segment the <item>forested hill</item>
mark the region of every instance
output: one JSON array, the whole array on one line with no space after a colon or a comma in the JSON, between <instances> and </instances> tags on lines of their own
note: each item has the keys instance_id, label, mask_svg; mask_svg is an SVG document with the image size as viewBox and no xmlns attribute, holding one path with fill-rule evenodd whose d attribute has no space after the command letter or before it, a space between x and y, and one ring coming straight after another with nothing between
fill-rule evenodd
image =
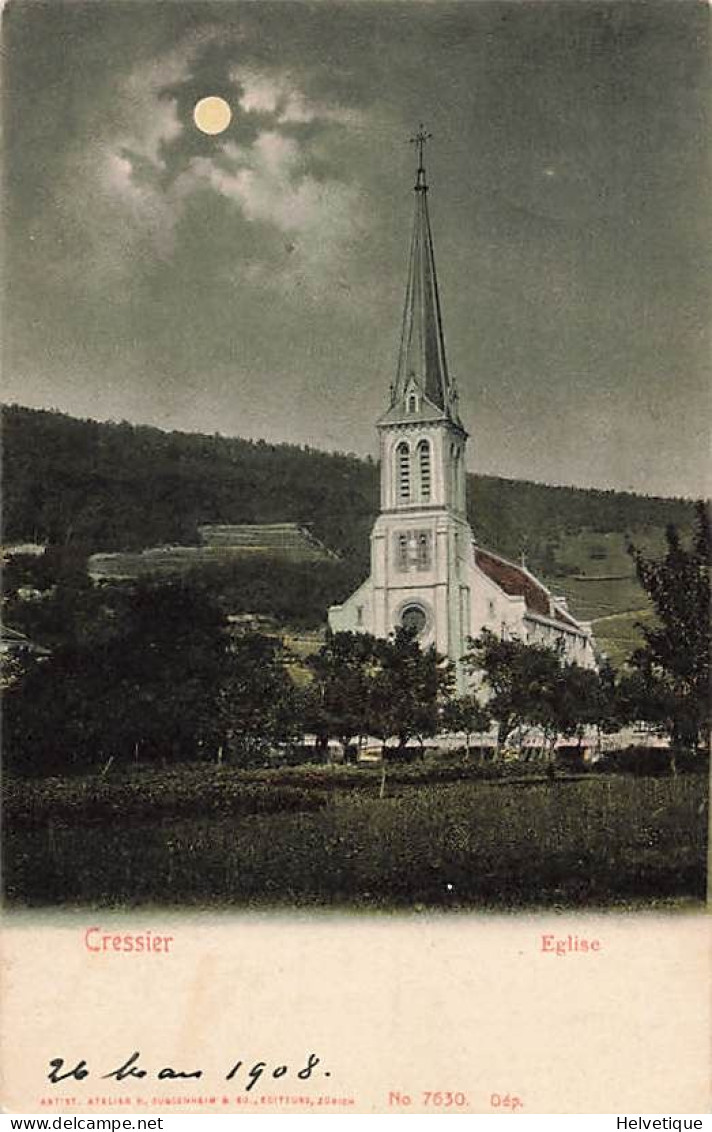
<instances>
[{"instance_id":1,"label":"forested hill","mask_svg":"<svg viewBox=\"0 0 712 1132\"><path fill-rule=\"evenodd\" d=\"M3 409L4 542L36 541L64 544L70 541L90 551L139 549L166 543L196 543L198 524L297 521L308 526L325 545L367 568L370 528L378 506L378 465L373 461L296 446L160 430L152 427L79 420L57 412L32 410L14 405ZM621 534L661 530L670 522L687 529L693 512L691 503L616 492L557 487L477 475L469 477L469 512L478 541L510 557L526 552L532 568L556 575L557 544L565 537L583 531Z\"/></svg>"}]
</instances>

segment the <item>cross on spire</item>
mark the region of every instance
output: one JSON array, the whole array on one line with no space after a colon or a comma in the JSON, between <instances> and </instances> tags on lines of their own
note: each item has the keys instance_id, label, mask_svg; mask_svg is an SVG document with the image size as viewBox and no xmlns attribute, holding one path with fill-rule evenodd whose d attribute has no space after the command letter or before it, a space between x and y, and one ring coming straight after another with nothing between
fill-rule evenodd
<instances>
[{"instance_id":1,"label":"cross on spire","mask_svg":"<svg viewBox=\"0 0 712 1132\"><path fill-rule=\"evenodd\" d=\"M417 147L418 168L415 188L415 206L402 330L396 380L392 391L391 408L395 413L408 412L406 404L413 381L418 387L428 408L422 411L434 413L437 419L446 419L460 428L455 388L447 367L432 235L430 224L424 162L424 147L431 136L422 123L409 142Z\"/></svg>"},{"instance_id":2,"label":"cross on spire","mask_svg":"<svg viewBox=\"0 0 712 1132\"><path fill-rule=\"evenodd\" d=\"M418 158L417 178L415 188L418 191L427 191L427 185L425 180L424 155L424 147L428 140L432 138L432 134L425 130L423 123L420 123L416 134L409 139L411 144L416 145Z\"/></svg>"}]
</instances>

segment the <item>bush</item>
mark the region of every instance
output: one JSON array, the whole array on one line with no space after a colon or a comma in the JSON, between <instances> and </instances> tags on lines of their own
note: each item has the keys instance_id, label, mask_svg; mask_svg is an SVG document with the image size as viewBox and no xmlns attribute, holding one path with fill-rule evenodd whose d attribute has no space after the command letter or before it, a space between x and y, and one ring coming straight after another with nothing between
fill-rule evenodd
<instances>
[{"instance_id":1,"label":"bush","mask_svg":"<svg viewBox=\"0 0 712 1132\"><path fill-rule=\"evenodd\" d=\"M108 782L94 778L72 779L51 778L40 781L6 780L4 784L4 817L7 828L38 829L50 824L86 827L192 817L215 817L317 810L327 803L324 795L299 786L249 783L227 768L206 768L192 768L193 773L147 771L143 774Z\"/></svg>"},{"instance_id":2,"label":"bush","mask_svg":"<svg viewBox=\"0 0 712 1132\"><path fill-rule=\"evenodd\" d=\"M670 749L658 747L630 746L622 750L608 752L596 763L596 770L603 773L616 773L631 774L637 776L660 776L672 773L672 755Z\"/></svg>"},{"instance_id":3,"label":"bush","mask_svg":"<svg viewBox=\"0 0 712 1132\"><path fill-rule=\"evenodd\" d=\"M398 789L382 800L363 791L339 794L313 813L261 813L243 820L203 813L200 782L213 776L191 768L198 804L195 817L170 820L164 814L137 827L121 818L90 827L59 825L48 830L5 828L4 880L6 899L10 904L120 906L335 906L390 910L415 907L509 910L521 907L588 907L660 905L661 900L704 901L706 849L706 784L699 776L683 775L677 778L585 777L575 781L463 782ZM157 775L139 776L157 786Z\"/></svg>"},{"instance_id":4,"label":"bush","mask_svg":"<svg viewBox=\"0 0 712 1132\"><path fill-rule=\"evenodd\" d=\"M589 766L585 760L585 750L576 746L566 746L557 748L555 754L555 761L556 767L564 771L582 773L588 770Z\"/></svg>"},{"instance_id":5,"label":"bush","mask_svg":"<svg viewBox=\"0 0 712 1132\"><path fill-rule=\"evenodd\" d=\"M710 760L710 752L709 748L703 748L693 752L687 749L675 751L675 758L677 770L683 773L698 773L709 774Z\"/></svg>"}]
</instances>

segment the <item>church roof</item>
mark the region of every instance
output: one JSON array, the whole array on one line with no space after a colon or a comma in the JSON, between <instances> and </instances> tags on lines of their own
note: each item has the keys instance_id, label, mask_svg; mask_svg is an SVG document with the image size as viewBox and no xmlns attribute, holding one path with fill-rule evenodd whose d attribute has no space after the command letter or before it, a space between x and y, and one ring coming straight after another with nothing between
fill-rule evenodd
<instances>
[{"instance_id":1,"label":"church roof","mask_svg":"<svg viewBox=\"0 0 712 1132\"><path fill-rule=\"evenodd\" d=\"M569 615L559 608L554 608L554 618L558 621L575 628L580 629L582 626Z\"/></svg>"},{"instance_id":2,"label":"church roof","mask_svg":"<svg viewBox=\"0 0 712 1132\"><path fill-rule=\"evenodd\" d=\"M518 596L524 598L527 611L536 615L553 619L580 631L582 627L576 620L558 607L553 600L548 590L531 574L525 569L482 548L475 547L475 560L478 567L509 596Z\"/></svg>"},{"instance_id":3,"label":"church roof","mask_svg":"<svg viewBox=\"0 0 712 1132\"><path fill-rule=\"evenodd\" d=\"M550 596L547 590L522 568L486 550L475 547L475 560L478 567L508 595L524 597L527 610L545 617L550 616Z\"/></svg>"},{"instance_id":4,"label":"church roof","mask_svg":"<svg viewBox=\"0 0 712 1132\"><path fill-rule=\"evenodd\" d=\"M415 187L415 211L409 258L405 304L396 379L392 389L391 407L384 420L389 420L404 407L408 388L415 383L424 398L421 411L428 413L426 419L450 419L460 427L455 386L449 375L446 356L432 234L428 206L428 189L423 162L423 145L428 136L421 127L413 141L418 145L419 162ZM413 420L413 414L408 414L408 419Z\"/></svg>"}]
</instances>

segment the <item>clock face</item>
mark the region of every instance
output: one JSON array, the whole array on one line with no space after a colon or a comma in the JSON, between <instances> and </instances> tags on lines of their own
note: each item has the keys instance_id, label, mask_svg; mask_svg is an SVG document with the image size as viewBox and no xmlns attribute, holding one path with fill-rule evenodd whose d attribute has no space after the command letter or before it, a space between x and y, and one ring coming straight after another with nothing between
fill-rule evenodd
<instances>
[{"instance_id":1,"label":"clock face","mask_svg":"<svg viewBox=\"0 0 712 1132\"><path fill-rule=\"evenodd\" d=\"M414 604L409 604L403 610L401 616L401 625L407 629L413 629L419 636L425 628L427 621L425 610L420 605Z\"/></svg>"}]
</instances>

